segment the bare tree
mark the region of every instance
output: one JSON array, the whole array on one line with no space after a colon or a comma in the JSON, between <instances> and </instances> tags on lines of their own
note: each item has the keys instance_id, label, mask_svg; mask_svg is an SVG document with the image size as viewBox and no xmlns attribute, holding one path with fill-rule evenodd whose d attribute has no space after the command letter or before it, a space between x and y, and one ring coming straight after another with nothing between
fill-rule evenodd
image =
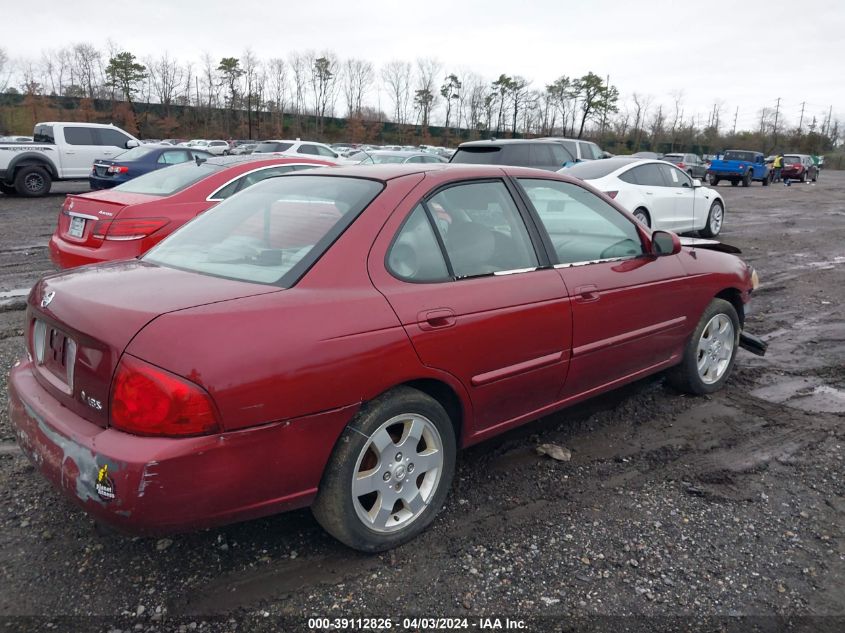
<instances>
[{"instance_id":1,"label":"bare tree","mask_svg":"<svg viewBox=\"0 0 845 633\"><path fill-rule=\"evenodd\" d=\"M382 68L381 74L384 85L394 105L394 122L401 125L406 124L409 117L411 94L411 63L393 59Z\"/></svg>"},{"instance_id":2,"label":"bare tree","mask_svg":"<svg viewBox=\"0 0 845 633\"><path fill-rule=\"evenodd\" d=\"M262 70L260 62L251 49L247 48L242 55L242 64L244 80L244 95L246 103L247 117L247 138L252 139L253 135L254 124L259 116L252 116L260 114L261 96L263 93L263 87L258 80Z\"/></svg>"},{"instance_id":3,"label":"bare tree","mask_svg":"<svg viewBox=\"0 0 845 633\"><path fill-rule=\"evenodd\" d=\"M374 76L374 71L373 66L370 62L359 59L351 58L346 61L344 68L343 87L346 103L348 116L353 117L361 117L363 99L373 82Z\"/></svg>"},{"instance_id":4,"label":"bare tree","mask_svg":"<svg viewBox=\"0 0 845 633\"><path fill-rule=\"evenodd\" d=\"M96 96L96 89L101 82L102 66L102 59L100 51L90 44L84 43L80 43L73 46L74 65L75 65L77 77L86 97L93 98ZM115 50L109 57L113 57L119 51Z\"/></svg>"},{"instance_id":5,"label":"bare tree","mask_svg":"<svg viewBox=\"0 0 845 633\"><path fill-rule=\"evenodd\" d=\"M147 59L147 66L152 86L157 98L163 107L165 116L170 116L170 108L173 103L176 92L183 79L183 70L175 59L171 58L166 51L157 59Z\"/></svg>"},{"instance_id":6,"label":"bare tree","mask_svg":"<svg viewBox=\"0 0 845 633\"><path fill-rule=\"evenodd\" d=\"M634 131L636 135L636 140L634 150L635 152L639 151L641 143L647 115L651 102L651 95L641 95L635 92L632 96L634 104Z\"/></svg>"},{"instance_id":7,"label":"bare tree","mask_svg":"<svg viewBox=\"0 0 845 633\"><path fill-rule=\"evenodd\" d=\"M307 85L307 78L310 71L308 63L308 55L300 53L292 53L289 58L289 63L292 73L294 82L293 103L293 111L297 118L297 130L301 133L302 123L302 116L304 112L305 100L305 96Z\"/></svg>"},{"instance_id":8,"label":"bare tree","mask_svg":"<svg viewBox=\"0 0 845 633\"><path fill-rule=\"evenodd\" d=\"M0 47L0 94L6 91L11 80L12 73L12 69L8 55L4 49Z\"/></svg>"},{"instance_id":9,"label":"bare tree","mask_svg":"<svg viewBox=\"0 0 845 633\"><path fill-rule=\"evenodd\" d=\"M278 134L283 137L284 135L284 120L287 92L287 84L288 80L287 71L287 65L284 59L280 58L271 58L267 64L269 94L273 104L273 107L277 115L277 123L273 130L278 130Z\"/></svg>"}]
</instances>

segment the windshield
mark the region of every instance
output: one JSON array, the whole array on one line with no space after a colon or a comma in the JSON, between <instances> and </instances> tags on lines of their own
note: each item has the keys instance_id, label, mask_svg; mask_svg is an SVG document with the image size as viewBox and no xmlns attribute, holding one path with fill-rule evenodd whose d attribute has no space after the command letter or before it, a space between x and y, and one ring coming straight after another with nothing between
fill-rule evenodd
<instances>
[{"instance_id":1,"label":"windshield","mask_svg":"<svg viewBox=\"0 0 845 633\"><path fill-rule=\"evenodd\" d=\"M618 162L611 159L606 159L602 160L598 160L582 162L560 170L558 172L576 177L583 180L592 180L602 178L622 167L630 163L630 161Z\"/></svg>"},{"instance_id":2,"label":"windshield","mask_svg":"<svg viewBox=\"0 0 845 633\"><path fill-rule=\"evenodd\" d=\"M163 196L170 195L191 185L219 170L221 166L202 162L198 165L193 161L158 170L142 175L114 188L115 191Z\"/></svg>"},{"instance_id":3,"label":"windshield","mask_svg":"<svg viewBox=\"0 0 845 633\"><path fill-rule=\"evenodd\" d=\"M723 160L727 161L734 160L739 161L754 162L755 156L754 152L729 150L724 153Z\"/></svg>"},{"instance_id":4,"label":"windshield","mask_svg":"<svg viewBox=\"0 0 845 633\"><path fill-rule=\"evenodd\" d=\"M343 177L321 177L298 175L268 179L226 200L186 225L147 253L144 259L159 264L186 270L245 281L290 286L309 268L382 189L382 184L371 180Z\"/></svg>"},{"instance_id":5,"label":"windshield","mask_svg":"<svg viewBox=\"0 0 845 633\"><path fill-rule=\"evenodd\" d=\"M120 161L132 161L137 160L157 150L155 148L139 146L114 156L113 160Z\"/></svg>"}]
</instances>

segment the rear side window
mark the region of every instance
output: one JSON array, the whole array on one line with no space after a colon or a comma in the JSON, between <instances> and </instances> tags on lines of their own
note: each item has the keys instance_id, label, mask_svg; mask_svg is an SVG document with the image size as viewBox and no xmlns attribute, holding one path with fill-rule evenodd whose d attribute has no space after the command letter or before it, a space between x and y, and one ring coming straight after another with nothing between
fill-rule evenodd
<instances>
[{"instance_id":1,"label":"rear side window","mask_svg":"<svg viewBox=\"0 0 845 633\"><path fill-rule=\"evenodd\" d=\"M165 164L177 164L186 162L192 159L190 155L187 151L167 151L162 153L157 162Z\"/></svg>"},{"instance_id":2,"label":"rear side window","mask_svg":"<svg viewBox=\"0 0 845 633\"><path fill-rule=\"evenodd\" d=\"M318 155L331 158L336 158L339 156L332 151L326 148L319 146L315 146L317 151Z\"/></svg>"},{"instance_id":3,"label":"rear side window","mask_svg":"<svg viewBox=\"0 0 845 633\"><path fill-rule=\"evenodd\" d=\"M533 268L539 264L525 225L513 200L502 181L488 182L476 182L456 185L440 191L428 200L427 204L443 241L453 274L457 278L479 276L504 271Z\"/></svg>"},{"instance_id":4,"label":"rear side window","mask_svg":"<svg viewBox=\"0 0 845 633\"><path fill-rule=\"evenodd\" d=\"M569 140L565 140L560 142L573 157L578 157L578 151L577 142Z\"/></svg>"},{"instance_id":5,"label":"rear side window","mask_svg":"<svg viewBox=\"0 0 845 633\"><path fill-rule=\"evenodd\" d=\"M66 143L72 145L97 145L94 136L92 128L78 127L69 127L64 127L64 134Z\"/></svg>"},{"instance_id":6,"label":"rear side window","mask_svg":"<svg viewBox=\"0 0 845 633\"><path fill-rule=\"evenodd\" d=\"M531 144L513 144L505 145L502 150L502 155L501 164L516 166L527 166L531 165Z\"/></svg>"},{"instance_id":7,"label":"rear side window","mask_svg":"<svg viewBox=\"0 0 845 633\"><path fill-rule=\"evenodd\" d=\"M638 256L643 253L641 240L634 224L620 212L596 195L576 185L564 182L536 179L519 179L519 180L549 236L560 264L590 262L599 260Z\"/></svg>"},{"instance_id":8,"label":"rear side window","mask_svg":"<svg viewBox=\"0 0 845 633\"><path fill-rule=\"evenodd\" d=\"M55 144L54 132L52 126L46 125L35 126L33 140L34 143L49 144Z\"/></svg>"},{"instance_id":9,"label":"rear side window","mask_svg":"<svg viewBox=\"0 0 845 633\"><path fill-rule=\"evenodd\" d=\"M423 207L419 204L410 215L397 235L388 254L387 263L389 271L400 279L413 282L437 282L449 280L449 274L443 255L428 217Z\"/></svg>"},{"instance_id":10,"label":"rear side window","mask_svg":"<svg viewBox=\"0 0 845 633\"><path fill-rule=\"evenodd\" d=\"M310 145L304 144L297 149L297 153L303 154L314 155L319 155L317 146Z\"/></svg>"}]
</instances>

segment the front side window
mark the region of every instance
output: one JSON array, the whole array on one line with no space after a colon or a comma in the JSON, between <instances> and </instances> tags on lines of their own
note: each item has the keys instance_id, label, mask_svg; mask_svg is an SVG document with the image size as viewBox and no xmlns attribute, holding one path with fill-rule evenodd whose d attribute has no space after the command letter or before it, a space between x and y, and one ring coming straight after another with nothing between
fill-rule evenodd
<instances>
[{"instance_id":1,"label":"front side window","mask_svg":"<svg viewBox=\"0 0 845 633\"><path fill-rule=\"evenodd\" d=\"M639 256L643 253L642 244L635 224L609 204L591 192L571 183L538 179L518 179L536 211L551 240L559 264L590 262L600 260Z\"/></svg>"},{"instance_id":2,"label":"front side window","mask_svg":"<svg viewBox=\"0 0 845 633\"><path fill-rule=\"evenodd\" d=\"M442 190L430 198L427 203L441 236L454 274L456 278L479 276L498 272L538 267L538 261L523 220L505 185L501 181L463 183Z\"/></svg>"},{"instance_id":3,"label":"front side window","mask_svg":"<svg viewBox=\"0 0 845 633\"><path fill-rule=\"evenodd\" d=\"M96 131L98 132L99 140L98 144L102 146L110 146L122 148L126 147L126 143L131 139L126 135L116 130L105 128L100 128Z\"/></svg>"},{"instance_id":4,"label":"front side window","mask_svg":"<svg viewBox=\"0 0 845 633\"><path fill-rule=\"evenodd\" d=\"M265 180L222 202L184 226L148 252L144 260L170 267L250 282L280 285L286 287L292 286L383 189L382 183L360 178L302 175L293 175ZM180 167L171 167L160 172L166 172Z\"/></svg>"},{"instance_id":5,"label":"front side window","mask_svg":"<svg viewBox=\"0 0 845 633\"><path fill-rule=\"evenodd\" d=\"M442 252L427 214L422 205L417 205L406 221L397 235L388 253L387 262L389 271L401 280L414 282L434 282L445 281L450 278Z\"/></svg>"},{"instance_id":6,"label":"front side window","mask_svg":"<svg viewBox=\"0 0 845 633\"><path fill-rule=\"evenodd\" d=\"M666 164L658 165L668 186L675 188L688 187L692 186L691 180L687 174L674 166Z\"/></svg>"},{"instance_id":7,"label":"front side window","mask_svg":"<svg viewBox=\"0 0 845 633\"><path fill-rule=\"evenodd\" d=\"M319 146L315 146L317 151L318 155L331 158L338 158L338 155L332 151L326 148Z\"/></svg>"},{"instance_id":8,"label":"front side window","mask_svg":"<svg viewBox=\"0 0 845 633\"><path fill-rule=\"evenodd\" d=\"M262 153L285 152L289 150L293 145L292 143L270 142L261 142L263 143L258 143L253 151L255 153Z\"/></svg>"},{"instance_id":9,"label":"front side window","mask_svg":"<svg viewBox=\"0 0 845 633\"><path fill-rule=\"evenodd\" d=\"M93 129L84 127L64 127L64 134L66 143L72 145L97 145L94 138Z\"/></svg>"},{"instance_id":10,"label":"front side window","mask_svg":"<svg viewBox=\"0 0 845 633\"><path fill-rule=\"evenodd\" d=\"M634 168L628 173L635 172L631 175L636 179L637 184L645 186L658 186L660 187L669 186L663 177L660 167L657 163L649 163Z\"/></svg>"}]
</instances>

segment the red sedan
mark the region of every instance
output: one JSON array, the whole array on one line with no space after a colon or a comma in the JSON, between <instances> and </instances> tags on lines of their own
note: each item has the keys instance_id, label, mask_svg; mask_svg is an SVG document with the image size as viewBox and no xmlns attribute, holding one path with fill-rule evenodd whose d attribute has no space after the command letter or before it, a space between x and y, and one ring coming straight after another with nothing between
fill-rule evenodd
<instances>
[{"instance_id":1,"label":"red sedan","mask_svg":"<svg viewBox=\"0 0 845 633\"><path fill-rule=\"evenodd\" d=\"M729 378L739 346L763 354L766 346L741 330L757 273L715 241L683 246L675 234L647 229L614 202L578 180L548 171L493 166L391 165L318 170L269 179L219 204L140 258L45 277L31 290L26 316L27 358L14 366L9 379L11 419L24 452L51 482L98 519L140 534L187 530L257 517L309 505L324 528L351 548L380 551L410 540L431 522L447 498L458 449L655 372L667 370L671 384L694 395L712 393Z\"/></svg>"},{"instance_id":2,"label":"red sedan","mask_svg":"<svg viewBox=\"0 0 845 633\"><path fill-rule=\"evenodd\" d=\"M67 196L59 216L57 227L49 243L51 260L62 269L93 263L132 258L140 256L186 222L228 197L263 179L291 171L335 164L319 160L244 156L240 157L224 157L180 164L146 174L109 190Z\"/></svg>"}]
</instances>

